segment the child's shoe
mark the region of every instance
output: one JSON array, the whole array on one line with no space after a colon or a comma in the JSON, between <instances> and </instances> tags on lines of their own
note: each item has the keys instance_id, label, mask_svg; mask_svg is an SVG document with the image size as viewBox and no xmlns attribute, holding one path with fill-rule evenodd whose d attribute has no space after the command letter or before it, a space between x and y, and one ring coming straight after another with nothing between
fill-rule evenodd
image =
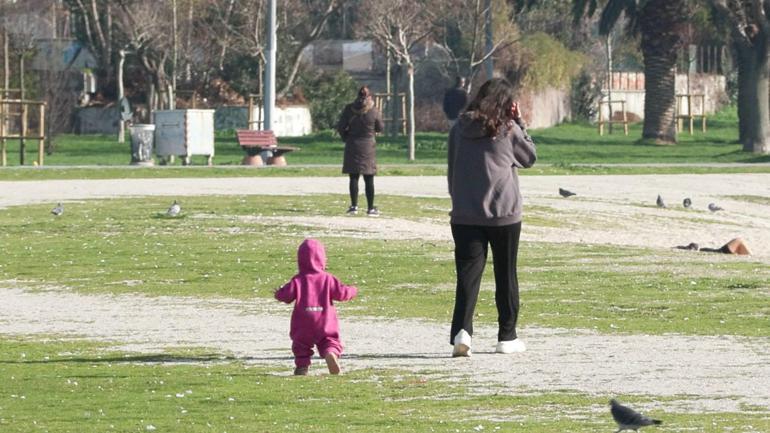
<instances>
[{"instance_id":1,"label":"child's shoe","mask_svg":"<svg viewBox=\"0 0 770 433\"><path fill-rule=\"evenodd\" d=\"M306 367L296 367L294 371L294 375L298 375L300 376L304 375L308 375L309 367L305 366Z\"/></svg>"},{"instance_id":2,"label":"child's shoe","mask_svg":"<svg viewBox=\"0 0 770 433\"><path fill-rule=\"evenodd\" d=\"M358 207L356 206L350 206L347 211L346 214L349 215L356 215L358 212Z\"/></svg>"},{"instance_id":3,"label":"child's shoe","mask_svg":"<svg viewBox=\"0 0 770 433\"><path fill-rule=\"evenodd\" d=\"M368 209L367 214L367 216L372 217L376 217L380 216L380 213L377 207L372 207L374 208Z\"/></svg>"},{"instance_id":4,"label":"child's shoe","mask_svg":"<svg viewBox=\"0 0 770 433\"><path fill-rule=\"evenodd\" d=\"M325 358L330 374L334 375L338 375L341 371L337 356L333 353L327 353L324 358Z\"/></svg>"},{"instance_id":5,"label":"child's shoe","mask_svg":"<svg viewBox=\"0 0 770 433\"><path fill-rule=\"evenodd\" d=\"M452 357L471 357L471 345L472 337L469 333L462 328L453 339L454 349L453 347Z\"/></svg>"}]
</instances>

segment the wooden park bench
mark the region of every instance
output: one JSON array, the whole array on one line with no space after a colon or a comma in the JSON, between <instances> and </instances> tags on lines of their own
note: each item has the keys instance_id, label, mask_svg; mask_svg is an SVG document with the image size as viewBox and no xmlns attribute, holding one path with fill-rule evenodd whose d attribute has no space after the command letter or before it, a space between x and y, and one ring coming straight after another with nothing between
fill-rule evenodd
<instances>
[{"instance_id":1,"label":"wooden park bench","mask_svg":"<svg viewBox=\"0 0 770 433\"><path fill-rule=\"evenodd\" d=\"M279 146L275 135L272 130L236 130L236 136L239 144L247 153L242 162L243 165L262 165L263 161L261 155L262 152L271 152L272 156L267 159L267 165L283 166L287 165L284 155L299 148L288 146Z\"/></svg>"}]
</instances>

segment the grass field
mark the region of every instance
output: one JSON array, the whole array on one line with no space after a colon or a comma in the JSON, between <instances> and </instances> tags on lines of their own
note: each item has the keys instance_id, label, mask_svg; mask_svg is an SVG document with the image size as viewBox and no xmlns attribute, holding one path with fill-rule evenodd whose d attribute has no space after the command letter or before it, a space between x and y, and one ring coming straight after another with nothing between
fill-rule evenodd
<instances>
[{"instance_id":1,"label":"grass field","mask_svg":"<svg viewBox=\"0 0 770 433\"><path fill-rule=\"evenodd\" d=\"M534 432L610 432L615 428L607 409L607 397L564 391L512 393L505 389L479 394L470 375L466 380L441 380L442 373L361 369L342 376L286 377L285 367L256 366L243 359L201 348L142 354L116 352L94 343L48 336L30 338L0 337L0 432L241 432L414 431L439 432L520 431ZM184 218L170 219L161 215L169 200L162 198L95 200L69 203L64 217L52 220L47 206L22 206L0 210L0 280L12 279L30 289L61 285L84 293L133 293L205 297L266 298L295 272L294 255L299 232L308 228L282 227L242 219L256 214L326 216L336 214L347 198L342 196L264 197L186 197ZM525 243L520 250L524 323L565 328L591 328L603 333L627 333L766 336L767 293L770 270L762 264L743 260L716 260L714 255L687 256L636 249L581 245ZM344 306L345 316L413 317L437 321L448 320L453 291L451 245L441 242L365 240L326 236L330 271L359 286L362 296ZM740 411L693 411L675 408L678 401L692 396L619 395L620 400L636 406L674 404L673 409L648 413L666 419L655 431L760 432L770 431L770 417L762 408L745 407ZM446 200L381 196L390 216L420 221L446 219ZM487 272L477 322L492 324L491 281ZM527 224L552 225L559 215L547 215L547 209L528 209L539 215Z\"/></svg>"},{"instance_id":2,"label":"grass field","mask_svg":"<svg viewBox=\"0 0 770 433\"><path fill-rule=\"evenodd\" d=\"M351 431L369 433L388 431L442 432L523 431L535 433L566 432L609 432L615 429L604 398L568 392L479 395L470 384L434 380L432 376L394 371L358 371L340 377L318 376L295 378L276 375L269 370L215 354L200 352L165 353L140 356L106 352L87 342L39 343L6 339L0 341L0 374L4 378L0 398L0 430L11 433L44 432L69 433L140 432L322 432ZM769 431L770 423L766 413L748 408L742 412L678 413L654 411L651 415L663 417L666 424L654 431L696 431L706 433ZM623 401L636 406L653 403L648 397L627 396ZM678 400L671 397L654 399L658 403Z\"/></svg>"},{"instance_id":3,"label":"grass field","mask_svg":"<svg viewBox=\"0 0 770 433\"><path fill-rule=\"evenodd\" d=\"M770 155L754 155L743 151L737 142L737 118L734 109L729 109L709 119L709 129L707 133L698 132L694 135L680 134L678 144L674 146L661 146L636 144L641 134L641 124L632 125L629 136L618 134L599 136L594 126L586 124L565 124L550 128L529 131L538 145L539 162L564 167L581 164L655 163L733 163L770 162ZM46 157L45 165L54 166L71 166L88 165L125 166L130 160L129 143L119 144L114 137L97 135L81 136L64 134L56 137L56 152ZM404 137L378 137L378 162L383 165L404 165L408 168L416 164L446 164L446 133L418 133L416 139L416 161L410 164L406 157L406 141ZM282 138L280 142L300 147L301 151L290 153L287 157L291 165L325 164L337 167L341 164L343 145L338 137L330 131L323 131L304 137ZM215 140L215 165L237 166L244 154L237 144L233 131L218 131ZM18 164L18 142L9 141L9 165ZM204 165L205 157L193 157L193 164ZM37 156L34 152L27 155L29 163Z\"/></svg>"},{"instance_id":4,"label":"grass field","mask_svg":"<svg viewBox=\"0 0 770 433\"><path fill-rule=\"evenodd\" d=\"M267 196L222 197L189 197L184 200L185 217L171 220L161 215L170 201L163 197L90 201L68 204L64 217L51 220L48 206L23 206L0 210L0 238L5 250L0 259L0 279L22 279L27 286L54 284L85 292L138 293L153 295L271 297L274 289L294 275L296 247L308 228L248 219L254 215L334 216L347 204L345 195L295 197ZM574 244L522 244L520 273L525 294L522 321L545 326L595 329L605 332L677 333L707 335L718 333L750 336L767 335L766 318L770 313L766 300L770 268L750 260L716 260L711 255L684 255L673 252ZM369 239L356 239L316 230L329 250L329 269L345 281L358 286L367 294L345 308L352 314L448 320L454 292L452 244L445 242ZM379 196L390 217L445 222L448 200ZM567 223L555 210L529 208L528 226L551 226ZM485 277L479 310L481 323L491 324L496 316L491 302L493 281L489 272Z\"/></svg>"},{"instance_id":5,"label":"grass field","mask_svg":"<svg viewBox=\"0 0 770 433\"><path fill-rule=\"evenodd\" d=\"M57 166L33 167L11 167L0 170L0 181L53 180L76 179L119 179L142 178L193 178L250 177L343 176L339 165L331 166L310 165L301 166L271 167L216 166L212 167L193 166L181 167L176 166L170 167L98 166L82 167ZM520 171L520 175L634 175L657 174L693 174L770 173L770 165L765 164L725 165L712 166L684 165L667 166L653 165L624 166L610 165L555 165L539 164L532 168ZM446 176L446 164L421 165L415 164L396 164L392 165L379 165L378 176Z\"/></svg>"}]
</instances>

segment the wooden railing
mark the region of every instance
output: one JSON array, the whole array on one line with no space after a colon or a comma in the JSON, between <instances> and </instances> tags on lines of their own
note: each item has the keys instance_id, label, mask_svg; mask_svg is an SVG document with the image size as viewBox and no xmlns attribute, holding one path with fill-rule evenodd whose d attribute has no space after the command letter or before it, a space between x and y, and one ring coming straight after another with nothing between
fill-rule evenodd
<instances>
[{"instance_id":1,"label":"wooden railing","mask_svg":"<svg viewBox=\"0 0 770 433\"><path fill-rule=\"evenodd\" d=\"M44 160L45 130L45 111L46 103L42 101L37 101L17 99L0 99L0 163L3 167L7 165L7 139L19 139L20 143L20 165L25 165L26 140L38 140L38 148L37 165L43 165ZM39 114L37 129L37 134L30 134L29 127L29 118L30 108L35 109L36 106ZM18 119L19 126L18 133L12 133L11 123L14 119Z\"/></svg>"},{"instance_id":2,"label":"wooden railing","mask_svg":"<svg viewBox=\"0 0 770 433\"><path fill-rule=\"evenodd\" d=\"M625 135L628 135L628 118L624 100L614 100L612 101L604 100L599 102L598 119L598 129L599 135L603 135L605 124L609 126L609 132L611 132L612 124L618 123L623 125ZM613 120L613 109L612 111L613 104L619 104L622 115L622 119L617 120ZM608 119L604 119L602 106L607 105L608 109Z\"/></svg>"},{"instance_id":3,"label":"wooden railing","mask_svg":"<svg viewBox=\"0 0 770 433\"><path fill-rule=\"evenodd\" d=\"M706 125L705 94L676 94L676 110L677 128L680 133L683 129L683 123L686 119L688 122L688 126L689 134L692 135L694 128L694 120L698 117L701 121L701 128L702 132L706 133ZM694 113L694 106L699 105L700 109L698 113ZM699 101L701 104L694 104L694 101Z\"/></svg>"}]
</instances>

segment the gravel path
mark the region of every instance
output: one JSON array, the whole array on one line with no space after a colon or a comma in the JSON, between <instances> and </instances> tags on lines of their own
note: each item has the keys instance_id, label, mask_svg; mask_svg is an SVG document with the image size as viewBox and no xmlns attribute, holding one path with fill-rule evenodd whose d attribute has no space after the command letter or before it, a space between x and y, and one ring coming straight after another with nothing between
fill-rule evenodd
<instances>
[{"instance_id":1,"label":"gravel path","mask_svg":"<svg viewBox=\"0 0 770 433\"><path fill-rule=\"evenodd\" d=\"M475 355L470 359L449 360L448 326L415 320L347 319L342 305L342 334L346 343L345 368L404 368L419 371L437 371L453 379L473 373L481 391L574 390L600 395L632 393L666 396L682 396L680 406L696 411L740 410L743 403L770 409L770 338L621 335L603 335L587 331L526 327L520 332L530 350L514 356L493 355L495 329L477 329L474 341ZM544 212L566 224L558 227L528 226L523 234L527 240L600 243L665 248L692 241L715 247L738 235L745 238L755 253L751 259L770 264L770 205L724 198L729 195L770 196L770 174L714 175L584 176L523 176L522 188L534 214ZM145 352L180 346L206 347L238 356L250 361L292 369L287 332L290 307L264 300L249 302L226 299L205 300L173 297L151 298L134 295L82 295L60 288L34 292L26 289L22 282L0 281L0 335L60 334L109 342L122 349ZM345 193L346 180L339 178L222 178L207 179L95 180L0 182L0 207L25 204L140 195L276 194ZM426 239L450 239L446 225L433 222L410 224L384 216L374 224L368 218L293 218L313 231L349 228L371 237L393 236ZM381 177L376 180L378 194L446 197L444 178ZM559 186L576 191L580 195L566 200L555 195ZM671 204L667 210L654 207L654 199L660 193ZM709 202L716 202L727 210L713 214L704 209ZM695 210L683 210L680 205L682 197L692 198ZM584 221L579 225L568 225L569 221Z\"/></svg>"},{"instance_id":2,"label":"gravel path","mask_svg":"<svg viewBox=\"0 0 770 433\"><path fill-rule=\"evenodd\" d=\"M673 397L687 395L682 404L697 411L741 410L740 404L750 404L770 409L770 339L758 338L624 335L603 335L587 331L526 327L519 332L528 345L528 352L515 355L493 354L497 329L480 327L474 334L474 355L469 359L451 359L448 341L448 326L413 320L354 319L345 317L343 304L340 308L341 331L347 351L342 360L344 369L389 368L439 372L443 377L458 378L473 375L477 392L514 392L575 390L596 395L645 394ZM0 334L23 335L62 335L108 342L122 350L152 353L168 348L205 347L219 353L229 353L253 363L266 364L289 373L293 367L288 336L290 307L264 300L249 303L230 299L201 299L174 297L149 298L135 295L82 295L59 289L32 293L21 288L0 288ZM326 372L323 363L316 360L314 374Z\"/></svg>"}]
</instances>

